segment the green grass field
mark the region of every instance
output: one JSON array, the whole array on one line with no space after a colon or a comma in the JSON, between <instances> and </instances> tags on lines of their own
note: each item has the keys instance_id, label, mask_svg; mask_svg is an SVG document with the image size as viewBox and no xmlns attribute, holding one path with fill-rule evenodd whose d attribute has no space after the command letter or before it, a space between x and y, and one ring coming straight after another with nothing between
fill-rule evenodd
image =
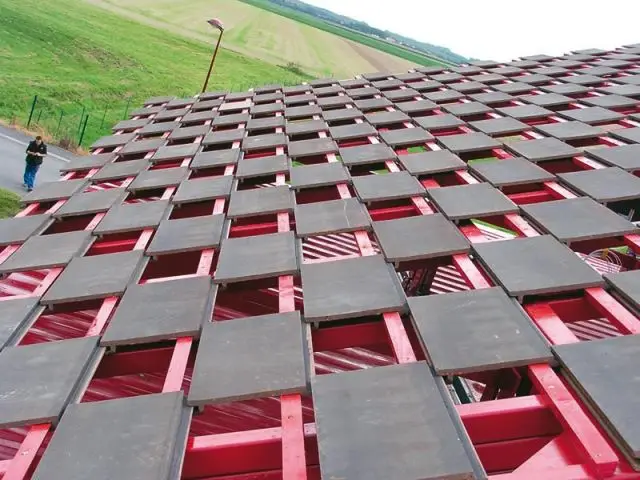
<instances>
[{"instance_id":1,"label":"green grass field","mask_svg":"<svg viewBox=\"0 0 640 480\"><path fill-rule=\"evenodd\" d=\"M304 22L267 9L268 4L251 4L236 0L84 0L106 10L154 27L182 35L188 38L201 41L210 41L216 35L204 20L212 16L222 19L225 25L223 46L244 55L277 65L295 64L304 71L314 76L346 78L362 73L382 70L391 71L406 71L416 63L396 56L318 27L310 22Z\"/></svg>"},{"instance_id":2,"label":"green grass field","mask_svg":"<svg viewBox=\"0 0 640 480\"><path fill-rule=\"evenodd\" d=\"M367 46L372 48L420 65L429 66L442 65L447 63L428 57L417 52L358 32L338 25L326 22L305 13L282 7L265 0L240 0L243 2L295 20L299 22Z\"/></svg>"},{"instance_id":3,"label":"green grass field","mask_svg":"<svg viewBox=\"0 0 640 480\"><path fill-rule=\"evenodd\" d=\"M0 218L5 218L14 216L20 209L20 197L16 194L7 190L0 189Z\"/></svg>"},{"instance_id":4,"label":"green grass field","mask_svg":"<svg viewBox=\"0 0 640 480\"><path fill-rule=\"evenodd\" d=\"M126 103L131 97L131 107L137 106L146 98L157 95L194 95L201 87L211 55L211 45L126 19L80 0L59 0L45 3L33 0L0 0L1 23L0 38L0 117L6 120L19 119L24 123L34 93L39 95L45 108L36 113L49 132L55 130L59 112L63 112L63 127L58 136L77 134L77 120L84 107L90 115L87 136L89 142L107 131L109 126L122 117ZM210 88L238 90L275 82L290 84L300 83L310 77L293 73L268 63L221 49ZM103 110L112 106L101 130ZM71 131L66 132L68 118Z\"/></svg>"}]
</instances>

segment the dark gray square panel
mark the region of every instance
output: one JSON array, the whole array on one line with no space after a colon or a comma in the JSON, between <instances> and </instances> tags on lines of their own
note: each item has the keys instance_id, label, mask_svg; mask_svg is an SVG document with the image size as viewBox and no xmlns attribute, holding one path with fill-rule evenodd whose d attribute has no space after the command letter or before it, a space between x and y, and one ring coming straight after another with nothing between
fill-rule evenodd
<instances>
[{"instance_id":1,"label":"dark gray square panel","mask_svg":"<svg viewBox=\"0 0 640 480\"><path fill-rule=\"evenodd\" d=\"M640 85L615 85L596 89L601 93L619 95L623 96L636 98L640 96Z\"/></svg>"},{"instance_id":2,"label":"dark gray square panel","mask_svg":"<svg viewBox=\"0 0 640 480\"><path fill-rule=\"evenodd\" d=\"M466 252L470 250L469 243L459 230L441 214L432 214L384 221L374 222L373 227L380 246L386 259L391 262L398 262L428 259L448 256Z\"/></svg>"},{"instance_id":3,"label":"dark gray square panel","mask_svg":"<svg viewBox=\"0 0 640 480\"><path fill-rule=\"evenodd\" d=\"M395 111L380 112L367 114L365 117L366 121L375 126L375 127L379 127L388 125L401 124L405 122L410 122L411 118L405 113L396 109Z\"/></svg>"},{"instance_id":4,"label":"dark gray square panel","mask_svg":"<svg viewBox=\"0 0 640 480\"><path fill-rule=\"evenodd\" d=\"M106 136L101 138L95 142L91 145L90 149L93 150L101 148L111 148L121 146L131 141L136 137L136 133L129 133L125 134L121 134Z\"/></svg>"},{"instance_id":5,"label":"dark gray square panel","mask_svg":"<svg viewBox=\"0 0 640 480\"><path fill-rule=\"evenodd\" d=\"M500 136L516 134L530 129L530 126L514 118L508 117L504 117L500 118L496 118L472 122L469 124L474 128L490 136Z\"/></svg>"},{"instance_id":6,"label":"dark gray square panel","mask_svg":"<svg viewBox=\"0 0 640 480\"><path fill-rule=\"evenodd\" d=\"M425 99L421 100L417 100L406 102L397 103L396 106L400 111L410 115L414 115L418 113L426 112L430 112L439 108L437 104L428 100Z\"/></svg>"},{"instance_id":7,"label":"dark gray square panel","mask_svg":"<svg viewBox=\"0 0 640 480\"><path fill-rule=\"evenodd\" d=\"M449 87L455 90L466 94L480 92L488 87L484 84L476 81L471 81L467 82L461 82L449 84Z\"/></svg>"},{"instance_id":8,"label":"dark gray square panel","mask_svg":"<svg viewBox=\"0 0 640 480\"><path fill-rule=\"evenodd\" d=\"M239 128L235 129L214 131L209 133L204 139L202 143L204 145L222 145L231 144L242 141L245 135L246 131L244 128Z\"/></svg>"},{"instance_id":9,"label":"dark gray square panel","mask_svg":"<svg viewBox=\"0 0 640 480\"><path fill-rule=\"evenodd\" d=\"M531 161L536 162L548 161L573 157L582 154L580 150L555 138L541 138L543 139L527 140L508 144L508 148L517 154Z\"/></svg>"},{"instance_id":10,"label":"dark gray square panel","mask_svg":"<svg viewBox=\"0 0 640 480\"><path fill-rule=\"evenodd\" d=\"M483 133L478 132L476 133L468 133L456 135L441 136L437 140L446 148L455 153L466 153L489 150L502 147L502 143Z\"/></svg>"},{"instance_id":11,"label":"dark gray square panel","mask_svg":"<svg viewBox=\"0 0 640 480\"><path fill-rule=\"evenodd\" d=\"M214 286L209 275L150 283L142 285L132 285L128 287L105 331L100 342L102 346L133 345L185 337L199 338L203 322L210 320L217 286Z\"/></svg>"},{"instance_id":12,"label":"dark gray square panel","mask_svg":"<svg viewBox=\"0 0 640 480\"><path fill-rule=\"evenodd\" d=\"M433 131L449 129L453 129L459 126L467 124L466 122L450 114L440 114L438 115L433 115L415 118L415 120L420 126L428 131Z\"/></svg>"},{"instance_id":13,"label":"dark gray square panel","mask_svg":"<svg viewBox=\"0 0 640 480\"><path fill-rule=\"evenodd\" d=\"M290 163L289 158L285 155L276 155L272 156L249 159L242 159L238 164L236 174L236 178L243 179L271 175L275 175L279 173L286 173L289 171Z\"/></svg>"},{"instance_id":14,"label":"dark gray square panel","mask_svg":"<svg viewBox=\"0 0 640 480\"><path fill-rule=\"evenodd\" d=\"M639 102L638 100L618 95L603 95L601 96L595 96L582 98L581 101L587 104L595 106L599 106L605 108L626 108L635 107Z\"/></svg>"},{"instance_id":15,"label":"dark gray square panel","mask_svg":"<svg viewBox=\"0 0 640 480\"><path fill-rule=\"evenodd\" d=\"M640 170L640 144L629 144L631 145L626 145L608 148L596 149L589 152L589 155L606 164L612 166L616 166L629 171Z\"/></svg>"},{"instance_id":16,"label":"dark gray square panel","mask_svg":"<svg viewBox=\"0 0 640 480\"><path fill-rule=\"evenodd\" d=\"M602 203L627 200L632 200L640 198L640 178L615 166L601 169L559 174L561 180L573 189L582 194L590 197L597 201Z\"/></svg>"},{"instance_id":17,"label":"dark gray square panel","mask_svg":"<svg viewBox=\"0 0 640 480\"><path fill-rule=\"evenodd\" d=\"M56 201L63 199L67 199L84 188L87 183L87 179L79 179L77 180L63 180L45 183L38 186L31 192L22 197L22 203L32 203Z\"/></svg>"},{"instance_id":18,"label":"dark gray square panel","mask_svg":"<svg viewBox=\"0 0 640 480\"><path fill-rule=\"evenodd\" d=\"M343 164L339 162L332 162L303 166L293 167L290 172L291 183L291 187L297 190L307 188L314 188L334 185L344 183L350 183L351 179Z\"/></svg>"},{"instance_id":19,"label":"dark gray square panel","mask_svg":"<svg viewBox=\"0 0 640 480\"><path fill-rule=\"evenodd\" d=\"M237 319L221 322L208 322L204 326L188 399L189 405L200 406L218 403L233 402L263 397L272 397L296 393L303 393L307 391L307 380L305 356L307 351L300 313L294 312Z\"/></svg>"},{"instance_id":20,"label":"dark gray square panel","mask_svg":"<svg viewBox=\"0 0 640 480\"><path fill-rule=\"evenodd\" d=\"M228 213L229 218L237 218L272 214L282 212L292 212L294 205L294 198L293 193L288 186L277 186L273 187L259 188L232 192Z\"/></svg>"},{"instance_id":21,"label":"dark gray square panel","mask_svg":"<svg viewBox=\"0 0 640 480\"><path fill-rule=\"evenodd\" d=\"M38 306L38 297L29 297L20 299L11 299L0 301L0 350L6 346L12 344L18 340L31 323L34 312Z\"/></svg>"},{"instance_id":22,"label":"dark gray square panel","mask_svg":"<svg viewBox=\"0 0 640 480\"><path fill-rule=\"evenodd\" d=\"M287 119L310 118L316 115L321 115L323 111L318 105L302 105L304 106L291 107L287 107L284 114Z\"/></svg>"},{"instance_id":23,"label":"dark gray square panel","mask_svg":"<svg viewBox=\"0 0 640 480\"><path fill-rule=\"evenodd\" d=\"M501 114L521 120L526 120L546 117L554 115L552 111L536 105L521 105L519 106L515 106L499 108L497 109Z\"/></svg>"},{"instance_id":24,"label":"dark gray square panel","mask_svg":"<svg viewBox=\"0 0 640 480\"><path fill-rule=\"evenodd\" d=\"M393 147L405 147L422 145L429 141L434 139L433 135L421 128L402 128L404 129L391 130L380 132L380 135L384 142Z\"/></svg>"},{"instance_id":25,"label":"dark gray square panel","mask_svg":"<svg viewBox=\"0 0 640 480\"><path fill-rule=\"evenodd\" d=\"M180 127L180 122L159 122L157 123L150 123L141 129L138 133L141 137L148 137L161 135L165 133L170 132Z\"/></svg>"},{"instance_id":26,"label":"dark gray square panel","mask_svg":"<svg viewBox=\"0 0 640 480\"><path fill-rule=\"evenodd\" d=\"M37 235L46 229L53 220L48 214L40 214L21 217L16 217L12 218L0 219L0 247L23 242L33 235Z\"/></svg>"},{"instance_id":27,"label":"dark gray square panel","mask_svg":"<svg viewBox=\"0 0 640 480\"><path fill-rule=\"evenodd\" d=\"M230 149L228 150L219 150L206 152L202 152L196 155L190 165L190 169L198 169L218 167L222 167L230 165L235 165L238 161L242 153L240 149Z\"/></svg>"},{"instance_id":28,"label":"dark gray square panel","mask_svg":"<svg viewBox=\"0 0 640 480\"><path fill-rule=\"evenodd\" d=\"M614 122L623 119L625 116L612 110L600 107L588 107L586 108L567 110L558 112L558 115L573 120L583 122L590 125L608 122Z\"/></svg>"},{"instance_id":29,"label":"dark gray square panel","mask_svg":"<svg viewBox=\"0 0 640 480\"><path fill-rule=\"evenodd\" d=\"M640 143L640 127L633 128L626 128L612 131L611 135L621 140L633 143Z\"/></svg>"},{"instance_id":30,"label":"dark gray square panel","mask_svg":"<svg viewBox=\"0 0 640 480\"><path fill-rule=\"evenodd\" d=\"M122 132L132 132L145 126L150 122L150 118L139 118L141 119L122 120L112 127L112 131L115 132L121 131Z\"/></svg>"},{"instance_id":31,"label":"dark gray square panel","mask_svg":"<svg viewBox=\"0 0 640 480\"><path fill-rule=\"evenodd\" d=\"M354 120L358 118L363 118L364 114L359 110L355 108L351 108L349 109L343 109L323 111L322 116L326 122L334 122L350 120Z\"/></svg>"},{"instance_id":32,"label":"dark gray square panel","mask_svg":"<svg viewBox=\"0 0 640 480\"><path fill-rule=\"evenodd\" d=\"M398 156L399 160L406 170L413 175L427 175L467 169L467 164L456 155L446 150L440 150L436 151L432 151L413 153Z\"/></svg>"},{"instance_id":33,"label":"dark gray square panel","mask_svg":"<svg viewBox=\"0 0 640 480\"><path fill-rule=\"evenodd\" d=\"M286 134L290 136L295 135L305 135L329 130L329 126L327 124L324 120L307 120L309 121L287 122L286 127ZM283 118L281 117L275 117L278 118Z\"/></svg>"},{"instance_id":34,"label":"dark gray square panel","mask_svg":"<svg viewBox=\"0 0 640 480\"><path fill-rule=\"evenodd\" d=\"M571 84L554 84L540 87L540 90L551 93L554 93L569 96L581 95L588 92L590 89L587 87L581 85Z\"/></svg>"},{"instance_id":35,"label":"dark gray square panel","mask_svg":"<svg viewBox=\"0 0 640 480\"><path fill-rule=\"evenodd\" d=\"M32 236L15 252L0 264L0 274L23 271L36 270L63 266L70 262L74 257L85 254L93 239L90 231L73 231L69 232L48 235Z\"/></svg>"},{"instance_id":36,"label":"dark gray square panel","mask_svg":"<svg viewBox=\"0 0 640 480\"><path fill-rule=\"evenodd\" d=\"M515 81L511 83L496 84L491 86L496 90L505 93L515 95L526 93L533 91L535 87L531 85L521 82ZM517 78L522 78L521 76Z\"/></svg>"},{"instance_id":37,"label":"dark gray square panel","mask_svg":"<svg viewBox=\"0 0 640 480\"><path fill-rule=\"evenodd\" d=\"M377 255L313 264L302 264L301 269L304 304L304 317L306 322L321 322L360 317L404 310L406 305L406 299L397 274L384 260L381 255Z\"/></svg>"},{"instance_id":38,"label":"dark gray square panel","mask_svg":"<svg viewBox=\"0 0 640 480\"><path fill-rule=\"evenodd\" d=\"M249 121L250 117L248 113L240 113L236 114L219 115L212 123L213 128L225 127L236 127L241 124L245 124Z\"/></svg>"},{"instance_id":39,"label":"dark gray square panel","mask_svg":"<svg viewBox=\"0 0 640 480\"><path fill-rule=\"evenodd\" d=\"M359 100L355 101L355 106L359 109L364 112L383 109L393 106L393 103L389 99L385 98L373 98L371 99Z\"/></svg>"},{"instance_id":40,"label":"dark gray square panel","mask_svg":"<svg viewBox=\"0 0 640 480\"><path fill-rule=\"evenodd\" d=\"M316 376L312 381L321 473L323 479L376 480L461 480L483 478L482 472L476 475L468 452L470 441L450 416L451 407L446 405L442 395L442 380L434 378L425 362L386 366L331 375Z\"/></svg>"},{"instance_id":41,"label":"dark gray square panel","mask_svg":"<svg viewBox=\"0 0 640 480\"><path fill-rule=\"evenodd\" d=\"M33 480L84 480L88 478L101 479L172 480L180 477L192 410L183 406L183 393L175 392L72 405L67 410L33 476Z\"/></svg>"},{"instance_id":42,"label":"dark gray square panel","mask_svg":"<svg viewBox=\"0 0 640 480\"><path fill-rule=\"evenodd\" d=\"M207 177L185 180L180 184L172 200L172 204L180 204L212 200L220 198L229 198L234 181L233 176L228 175L217 177Z\"/></svg>"},{"instance_id":43,"label":"dark gray square panel","mask_svg":"<svg viewBox=\"0 0 640 480\"><path fill-rule=\"evenodd\" d=\"M478 102L469 102L467 103L455 103L443 106L443 109L452 114L460 117L478 115L488 113L494 110L490 107Z\"/></svg>"},{"instance_id":44,"label":"dark gray square panel","mask_svg":"<svg viewBox=\"0 0 640 480\"><path fill-rule=\"evenodd\" d=\"M53 216L59 218L80 215L87 215L107 211L116 203L121 203L126 198L127 194L126 190L122 188L114 188L81 193L77 193L68 199L58 210L54 212Z\"/></svg>"},{"instance_id":45,"label":"dark gray square panel","mask_svg":"<svg viewBox=\"0 0 640 480\"><path fill-rule=\"evenodd\" d=\"M377 175L369 175L353 177L353 184L359 198L364 202L382 201L413 197L424 195L425 190L418 180L407 172L402 171L392 173Z\"/></svg>"},{"instance_id":46,"label":"dark gray square panel","mask_svg":"<svg viewBox=\"0 0 640 480\"><path fill-rule=\"evenodd\" d=\"M148 161L144 159L137 160L133 160L111 163L104 166L94 175L90 179L92 183L97 183L105 181L121 179L129 177L134 177L144 170L150 165Z\"/></svg>"},{"instance_id":47,"label":"dark gray square panel","mask_svg":"<svg viewBox=\"0 0 640 480\"><path fill-rule=\"evenodd\" d=\"M596 85L604 83L606 80L602 78L591 75L585 74L578 75L561 77L560 80L570 83L586 86Z\"/></svg>"},{"instance_id":48,"label":"dark gray square panel","mask_svg":"<svg viewBox=\"0 0 640 480\"><path fill-rule=\"evenodd\" d=\"M537 183L541 183L554 180L555 176L533 163L521 158L511 158L502 160L475 162L468 167L482 178L498 188L508 186L521 185Z\"/></svg>"},{"instance_id":49,"label":"dark gray square panel","mask_svg":"<svg viewBox=\"0 0 640 480\"><path fill-rule=\"evenodd\" d=\"M106 153L104 154L96 154L76 157L75 159L68 164L61 167L59 171L63 172L76 171L88 170L101 167L112 162L117 158L117 154L113 153Z\"/></svg>"},{"instance_id":50,"label":"dark gray square panel","mask_svg":"<svg viewBox=\"0 0 640 480\"><path fill-rule=\"evenodd\" d=\"M583 197L524 205L520 206L526 216L542 229L564 242L568 242L615 237L621 235L640 232L640 228L616 213L603 206L590 198Z\"/></svg>"},{"instance_id":51,"label":"dark gray square panel","mask_svg":"<svg viewBox=\"0 0 640 480\"><path fill-rule=\"evenodd\" d=\"M319 138L316 139L289 142L288 151L291 158L299 158L313 156L324 155L338 152L338 145L330 138Z\"/></svg>"},{"instance_id":52,"label":"dark gray square panel","mask_svg":"<svg viewBox=\"0 0 640 480\"><path fill-rule=\"evenodd\" d=\"M228 239L222 241L217 269L215 273L214 282L223 284L261 279L296 274L298 270L298 257L295 237L293 232L280 233Z\"/></svg>"},{"instance_id":53,"label":"dark gray square panel","mask_svg":"<svg viewBox=\"0 0 640 480\"><path fill-rule=\"evenodd\" d=\"M216 248L220 245L225 219L224 215L214 215L170 220L162 220L151 242L146 251L147 255L161 255Z\"/></svg>"},{"instance_id":54,"label":"dark gray square panel","mask_svg":"<svg viewBox=\"0 0 640 480\"><path fill-rule=\"evenodd\" d=\"M172 131L168 138L170 141L181 140L194 139L197 137L204 137L212 128L208 125L196 125L198 126L185 127L181 127L176 129ZM180 146L186 146L185 144Z\"/></svg>"},{"instance_id":55,"label":"dark gray square panel","mask_svg":"<svg viewBox=\"0 0 640 480\"><path fill-rule=\"evenodd\" d=\"M246 128L249 132L260 130L272 130L278 128L285 128L285 119L282 115L277 117L273 117L253 118L248 121Z\"/></svg>"},{"instance_id":56,"label":"dark gray square panel","mask_svg":"<svg viewBox=\"0 0 640 480\"><path fill-rule=\"evenodd\" d=\"M192 144L167 146L160 147L151 158L150 162L157 163L171 161L181 160L194 157L198 152L200 147L199 144L190 143Z\"/></svg>"},{"instance_id":57,"label":"dark gray square panel","mask_svg":"<svg viewBox=\"0 0 640 480\"><path fill-rule=\"evenodd\" d=\"M297 235L301 237L350 232L361 230L370 230L371 222L366 208L356 198L343 199L297 205L295 210L296 228Z\"/></svg>"},{"instance_id":58,"label":"dark gray square panel","mask_svg":"<svg viewBox=\"0 0 640 480\"><path fill-rule=\"evenodd\" d=\"M0 352L0 427L5 428L46 423L56 423L77 388L83 383L83 379L93 368L99 358L96 337L48 342L25 346L7 347Z\"/></svg>"},{"instance_id":59,"label":"dark gray square panel","mask_svg":"<svg viewBox=\"0 0 640 480\"><path fill-rule=\"evenodd\" d=\"M634 270L618 273L605 275L606 281L613 287L614 291L621 295L623 299L635 308L635 309L640 310L640 270Z\"/></svg>"},{"instance_id":60,"label":"dark gray square panel","mask_svg":"<svg viewBox=\"0 0 640 480\"><path fill-rule=\"evenodd\" d=\"M429 100L439 104L445 103L452 102L465 98L464 94L455 90L448 89L424 93L424 96Z\"/></svg>"},{"instance_id":61,"label":"dark gray square panel","mask_svg":"<svg viewBox=\"0 0 640 480\"><path fill-rule=\"evenodd\" d=\"M357 123L349 125L330 127L330 134L333 139L339 142L349 140L362 139L367 137L376 136L378 132L371 124L362 122L364 123Z\"/></svg>"},{"instance_id":62,"label":"dark gray square panel","mask_svg":"<svg viewBox=\"0 0 640 480\"><path fill-rule=\"evenodd\" d=\"M142 140L130 142L121 149L118 153L121 155L130 155L145 154L150 152L154 152L164 145L165 145L166 141L164 138L158 138L156 139Z\"/></svg>"},{"instance_id":63,"label":"dark gray square panel","mask_svg":"<svg viewBox=\"0 0 640 480\"><path fill-rule=\"evenodd\" d=\"M603 285L603 279L597 272L567 247L550 235L482 243L477 243L473 245L477 258L506 290L510 296L519 296L549 294L554 294L585 289Z\"/></svg>"},{"instance_id":64,"label":"dark gray square panel","mask_svg":"<svg viewBox=\"0 0 640 480\"><path fill-rule=\"evenodd\" d=\"M624 336L556 346L553 349L576 389L587 405L628 456L634 458L640 458L640 420L637 414L637 399L640 394L640 378L637 374L637 362L640 355L640 335Z\"/></svg>"},{"instance_id":65,"label":"dark gray square panel","mask_svg":"<svg viewBox=\"0 0 640 480\"><path fill-rule=\"evenodd\" d=\"M490 92L481 93L470 95L469 97L474 100L485 104L491 106L499 104L503 104L510 101L514 99L514 97L508 94L503 92L498 92L492 91Z\"/></svg>"},{"instance_id":66,"label":"dark gray square panel","mask_svg":"<svg viewBox=\"0 0 640 480\"><path fill-rule=\"evenodd\" d=\"M250 107L250 115L269 115L281 112L283 112L285 107L283 103L268 103L264 104L254 105Z\"/></svg>"},{"instance_id":67,"label":"dark gray square panel","mask_svg":"<svg viewBox=\"0 0 640 480\"><path fill-rule=\"evenodd\" d=\"M263 150L271 150L276 148L285 146L287 143L287 136L283 133L275 133L273 134L269 134L245 137L242 143L242 149L247 152Z\"/></svg>"},{"instance_id":68,"label":"dark gray square panel","mask_svg":"<svg viewBox=\"0 0 640 480\"><path fill-rule=\"evenodd\" d=\"M390 160L394 161L397 157L396 153L389 146L379 143L377 144L371 144L352 147L342 148L339 151L340 156L344 164L349 167L353 166L370 164L383 163Z\"/></svg>"},{"instance_id":69,"label":"dark gray square panel","mask_svg":"<svg viewBox=\"0 0 640 480\"><path fill-rule=\"evenodd\" d=\"M451 220L458 220L487 217L512 213L517 213L518 207L505 195L497 189L486 183L477 183L479 184L462 185L438 188L432 188L427 190L428 195L441 211Z\"/></svg>"},{"instance_id":70,"label":"dark gray square panel","mask_svg":"<svg viewBox=\"0 0 640 480\"><path fill-rule=\"evenodd\" d=\"M127 188L131 192L147 190L159 189L176 186L182 182L186 178L189 173L188 167L176 167L174 168L167 168L151 170L146 170L139 173L133 181Z\"/></svg>"},{"instance_id":71,"label":"dark gray square panel","mask_svg":"<svg viewBox=\"0 0 640 480\"><path fill-rule=\"evenodd\" d=\"M134 277L138 275L145 264L141 250L77 258L73 259L41 299L43 305L103 298L122 294L129 283L134 281Z\"/></svg>"},{"instance_id":72,"label":"dark gray square panel","mask_svg":"<svg viewBox=\"0 0 640 480\"><path fill-rule=\"evenodd\" d=\"M117 205L111 208L93 231L94 235L100 235L120 233L141 230L149 228L157 227L161 221L167 217L170 212L169 203L168 199L148 202L124 204Z\"/></svg>"},{"instance_id":73,"label":"dark gray square panel","mask_svg":"<svg viewBox=\"0 0 640 480\"><path fill-rule=\"evenodd\" d=\"M549 362L553 359L549 346L520 306L499 287L485 289L410 298L409 305L412 318L427 357L438 375L461 374L516 367Z\"/></svg>"},{"instance_id":74,"label":"dark gray square panel","mask_svg":"<svg viewBox=\"0 0 640 480\"><path fill-rule=\"evenodd\" d=\"M576 101L573 98L562 95L555 93L545 93L547 94L530 95L524 96L520 98L524 101L541 107L555 107L563 105L567 105Z\"/></svg>"},{"instance_id":75,"label":"dark gray square panel","mask_svg":"<svg viewBox=\"0 0 640 480\"><path fill-rule=\"evenodd\" d=\"M603 135L602 130L593 126L577 121L568 121L566 122L562 122L537 125L534 128L547 135L565 141L581 140L585 139L594 138Z\"/></svg>"}]
</instances>

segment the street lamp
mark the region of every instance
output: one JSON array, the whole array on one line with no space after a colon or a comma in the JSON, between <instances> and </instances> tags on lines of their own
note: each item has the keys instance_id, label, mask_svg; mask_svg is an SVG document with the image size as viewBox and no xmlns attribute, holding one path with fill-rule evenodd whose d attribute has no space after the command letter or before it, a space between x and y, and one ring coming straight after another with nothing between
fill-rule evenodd
<instances>
[{"instance_id":1,"label":"street lamp","mask_svg":"<svg viewBox=\"0 0 640 480\"><path fill-rule=\"evenodd\" d=\"M222 23L219 19L214 18L207 21L208 25L209 24L220 31L220 34L212 57L211 62L207 76L205 82L203 86L202 93L206 91L213 68L220 45L221 41L224 31L224 27Z\"/></svg>"}]
</instances>

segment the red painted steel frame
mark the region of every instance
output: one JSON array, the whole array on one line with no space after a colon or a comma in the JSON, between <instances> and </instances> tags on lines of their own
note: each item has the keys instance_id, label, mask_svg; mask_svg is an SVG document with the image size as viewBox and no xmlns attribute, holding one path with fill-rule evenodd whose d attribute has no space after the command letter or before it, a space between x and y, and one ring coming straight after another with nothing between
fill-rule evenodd
<instances>
[{"instance_id":1,"label":"red painted steel frame","mask_svg":"<svg viewBox=\"0 0 640 480\"><path fill-rule=\"evenodd\" d=\"M518 377L525 377L533 386L529 395L503 398L455 406L483 464L492 478L503 480L550 478L566 480L607 478L638 479L640 474L633 472L554 370L547 365L532 365L516 373ZM304 401L300 395L286 395L279 399L280 427L191 436L188 443L183 472L184 479L224 478L264 480L274 478L315 480L320 478L315 424L304 420ZM354 325L317 329L309 337L314 354L352 348L366 348L399 363L413 362L423 357L414 340L415 334L409 324L405 325L399 313L387 313L379 320ZM536 324L553 344L579 341L566 324L577 313L602 315L623 334L640 333L639 320L602 289L589 289L578 299L537 300L524 306ZM120 353L104 361L95 376L101 378L132 373L168 372L158 380L162 391L177 391L188 387L192 365L192 338L179 338L172 347ZM24 479L50 429L50 425L38 425L30 428L13 460L0 461L0 472L4 479L19 480ZM454 255L451 262L471 289L491 287L491 283L468 255ZM396 218L434 213L434 208L421 198L413 198L410 205L371 210L372 218ZM300 292L292 275L278 277L277 309L281 312L295 311ZM233 227L231 233L242 231L242 235L258 235L274 229L281 232L290 230L291 220L288 213L279 213L275 225L251 224ZM544 191L512 195L522 203L574 196L553 181L543 185ZM118 302L118 297L109 297L103 301L86 335L93 336L102 332ZM103 243L99 253L145 248L154 232L145 230L136 239ZM341 248L328 241L318 240L324 253L316 261L330 261L355 255L350 248ZM377 255L377 247L365 230L351 235L360 255ZM519 215L509 215L501 220L523 237L539 234ZM201 254L195 275L211 275L216 252L206 249ZM474 225L464 225L461 229L472 242L489 240ZM54 269L49 272L35 291L42 294L62 270ZM455 183L473 183L478 181L467 172L457 172ZM487 383L486 390L492 390L501 373L481 376ZM229 318L245 315L242 305L229 305ZM338 198L349 198L352 194L347 184L336 187ZM224 213L225 200L217 200L213 212ZM31 205L18 215L38 213L39 205ZM497 158L509 158L509 153L499 149L492 152ZM285 175L277 175L275 185L285 185ZM423 181L425 186L438 187L438 182L432 179ZM640 243L636 237L624 239L636 248ZM394 162L386 162L388 171L398 170ZM146 282L163 281L173 277L151 278ZM174 189L166 189L162 197L169 198ZM229 166L223 174L232 176L234 168ZM323 161L338 161L334 155L328 155ZM100 213L91 223L93 227L103 217ZM438 149L436 143L428 143L426 149ZM588 306L579 307L574 301L583 302ZM561 318L572 311L569 320ZM580 166L588 166L588 162L579 161ZM257 298L258 292L246 293Z\"/></svg>"}]
</instances>

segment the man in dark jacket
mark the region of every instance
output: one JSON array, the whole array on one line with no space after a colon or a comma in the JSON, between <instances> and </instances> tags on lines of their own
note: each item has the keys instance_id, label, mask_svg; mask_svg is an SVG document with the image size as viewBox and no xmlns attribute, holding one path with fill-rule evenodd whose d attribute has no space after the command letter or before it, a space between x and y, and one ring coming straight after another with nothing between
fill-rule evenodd
<instances>
[{"instance_id":1,"label":"man in dark jacket","mask_svg":"<svg viewBox=\"0 0 640 480\"><path fill-rule=\"evenodd\" d=\"M29 143L26 152L27 153L26 160L26 165L24 175L24 185L28 191L32 191L34 187L36 176L39 169L42 164L44 158L47 154L47 147L43 141L41 136L37 136L35 140Z\"/></svg>"}]
</instances>

